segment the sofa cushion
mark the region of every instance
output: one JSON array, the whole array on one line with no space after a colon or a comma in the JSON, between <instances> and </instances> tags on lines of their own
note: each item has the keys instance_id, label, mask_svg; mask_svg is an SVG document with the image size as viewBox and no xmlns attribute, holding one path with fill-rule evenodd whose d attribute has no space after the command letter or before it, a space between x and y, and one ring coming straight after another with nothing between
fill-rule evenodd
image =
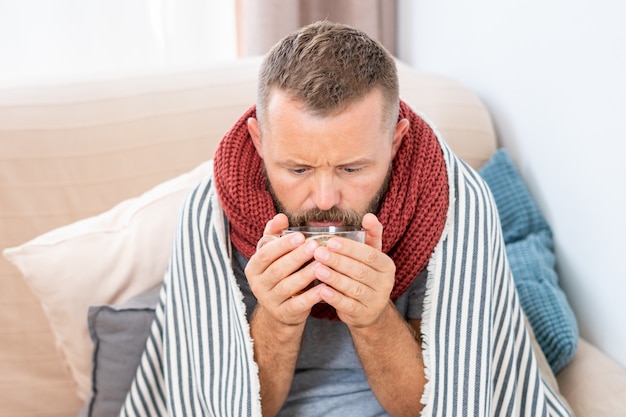
<instances>
[{"instance_id":1,"label":"sofa cushion","mask_svg":"<svg viewBox=\"0 0 626 417\"><path fill-rule=\"evenodd\" d=\"M558 384L562 394L568 398L574 415L588 417L618 417L626 416L626 371L622 365L585 340L581 338L573 361L557 375Z\"/></svg>"},{"instance_id":2,"label":"sofa cushion","mask_svg":"<svg viewBox=\"0 0 626 417\"><path fill-rule=\"evenodd\" d=\"M94 344L92 378L92 386L90 396L78 417L105 417L118 415L124 400L133 380L142 355L154 316L155 307L158 302L161 285L157 286L142 293L119 305L98 305L89 307L88 318L88 325L91 338Z\"/></svg>"},{"instance_id":3,"label":"sofa cushion","mask_svg":"<svg viewBox=\"0 0 626 417\"><path fill-rule=\"evenodd\" d=\"M556 272L551 228L535 203L505 149L500 149L479 171L492 191L500 217L507 255L522 307L536 335L537 340L555 374L571 361L576 351L578 339L577 322L564 293L558 285L558 277Z\"/></svg>"},{"instance_id":4,"label":"sofa cushion","mask_svg":"<svg viewBox=\"0 0 626 417\"><path fill-rule=\"evenodd\" d=\"M82 400L86 398L91 386L91 353L93 348L87 328L87 313L89 305L120 303L162 282L167 267L177 213L187 193L212 170L212 162L208 161L200 165L193 170L163 183L137 197L124 201L105 213L67 225L44 234L22 245L4 250L5 256L18 267L31 288L41 302L55 336L57 343L78 386L78 392Z\"/></svg>"}]
</instances>

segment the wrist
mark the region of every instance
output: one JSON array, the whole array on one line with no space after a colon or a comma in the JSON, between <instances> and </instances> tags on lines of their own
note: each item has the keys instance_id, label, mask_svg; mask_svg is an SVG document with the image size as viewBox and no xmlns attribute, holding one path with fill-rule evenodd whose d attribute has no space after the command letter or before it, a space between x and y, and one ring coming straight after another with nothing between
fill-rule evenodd
<instances>
[{"instance_id":1,"label":"wrist","mask_svg":"<svg viewBox=\"0 0 626 417\"><path fill-rule=\"evenodd\" d=\"M298 324L286 324L274 318L270 312L261 305L257 305L252 314L250 322L252 337L256 339L255 335L258 334L266 336L271 335L273 339L280 343L287 343L291 342L295 339L300 340L304 330L305 322Z\"/></svg>"},{"instance_id":2,"label":"wrist","mask_svg":"<svg viewBox=\"0 0 626 417\"><path fill-rule=\"evenodd\" d=\"M388 342L388 338L389 334L397 334L398 329L401 327L406 327L406 323L403 318L399 315L395 306L391 300L389 301L375 321L366 326L350 326L349 328L353 338L362 339L370 345L375 345L381 342Z\"/></svg>"}]
</instances>

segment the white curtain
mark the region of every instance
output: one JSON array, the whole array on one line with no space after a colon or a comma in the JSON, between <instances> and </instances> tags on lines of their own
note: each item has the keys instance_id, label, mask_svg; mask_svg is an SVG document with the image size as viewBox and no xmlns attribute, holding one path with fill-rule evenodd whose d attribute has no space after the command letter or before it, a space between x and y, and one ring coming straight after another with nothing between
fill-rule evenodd
<instances>
[{"instance_id":1,"label":"white curtain","mask_svg":"<svg viewBox=\"0 0 626 417\"><path fill-rule=\"evenodd\" d=\"M48 78L65 78L76 79L139 74L166 69L195 67L214 61L236 58L235 0L30 0L0 0L0 86L27 83L35 83Z\"/></svg>"}]
</instances>

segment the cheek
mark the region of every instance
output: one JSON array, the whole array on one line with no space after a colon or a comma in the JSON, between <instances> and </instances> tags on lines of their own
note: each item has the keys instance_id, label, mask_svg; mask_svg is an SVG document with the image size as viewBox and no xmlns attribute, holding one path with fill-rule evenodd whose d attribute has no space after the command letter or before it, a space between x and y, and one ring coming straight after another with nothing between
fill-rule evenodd
<instances>
[{"instance_id":1,"label":"cheek","mask_svg":"<svg viewBox=\"0 0 626 417\"><path fill-rule=\"evenodd\" d=\"M285 206L291 209L297 209L302 208L306 201L309 193L304 190L304 187L300 186L295 186L293 187L284 187L276 190L276 195Z\"/></svg>"},{"instance_id":2,"label":"cheek","mask_svg":"<svg viewBox=\"0 0 626 417\"><path fill-rule=\"evenodd\" d=\"M351 184L345 188L342 199L345 206L340 208L349 208L361 212L365 211L369 206L371 201L376 195L380 187L378 183L371 181L373 182L363 183Z\"/></svg>"},{"instance_id":3,"label":"cheek","mask_svg":"<svg viewBox=\"0 0 626 417\"><path fill-rule=\"evenodd\" d=\"M290 211L301 209L306 200L308 193L306 185L292 179L287 176L275 175L267 175L271 185L273 195L284 207L286 209Z\"/></svg>"}]
</instances>

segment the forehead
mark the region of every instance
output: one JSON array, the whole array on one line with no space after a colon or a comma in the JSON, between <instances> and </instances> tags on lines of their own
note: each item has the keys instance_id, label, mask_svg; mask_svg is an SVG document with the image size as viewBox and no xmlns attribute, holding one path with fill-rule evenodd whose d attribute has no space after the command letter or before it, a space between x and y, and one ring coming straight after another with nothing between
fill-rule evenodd
<instances>
[{"instance_id":1,"label":"forehead","mask_svg":"<svg viewBox=\"0 0 626 417\"><path fill-rule=\"evenodd\" d=\"M352 126L358 123L365 124L368 129L382 129L386 117L383 96L379 89L374 89L359 100L339 108L326 111L322 110L309 110L304 102L293 98L285 90L273 89L267 99L263 120L259 120L261 129L270 131L290 126L296 126L304 129L335 125L335 127ZM301 122L301 124L295 125L295 122Z\"/></svg>"},{"instance_id":2,"label":"forehead","mask_svg":"<svg viewBox=\"0 0 626 417\"><path fill-rule=\"evenodd\" d=\"M286 105L315 117L322 119L326 118L331 119L347 112L351 112L356 108L361 108L367 105L370 112L374 111L382 116L385 110L389 110L389 106L382 91L378 87L374 87L363 96L359 98L351 97L340 103L321 104L316 101L309 102L307 98L303 99L294 92L276 87L269 88L267 96L261 101L257 107L257 116L261 127L267 124L284 110Z\"/></svg>"},{"instance_id":3,"label":"forehead","mask_svg":"<svg viewBox=\"0 0 626 417\"><path fill-rule=\"evenodd\" d=\"M274 91L268 100L266 119L261 126L264 151L267 157L289 154L302 159L326 155L345 156L350 153L370 157L384 145L391 145L393 133L385 129L382 95L378 90L374 90L359 101L334 114L323 116L316 115L306 110L302 103L292 99L284 91Z\"/></svg>"}]
</instances>

